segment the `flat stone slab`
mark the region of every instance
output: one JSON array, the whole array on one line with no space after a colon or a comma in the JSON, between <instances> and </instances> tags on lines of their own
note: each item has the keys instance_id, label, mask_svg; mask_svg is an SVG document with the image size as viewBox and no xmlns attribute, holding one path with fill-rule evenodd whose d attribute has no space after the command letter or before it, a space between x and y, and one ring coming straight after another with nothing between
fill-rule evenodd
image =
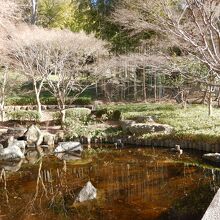
<instances>
[{"instance_id":1,"label":"flat stone slab","mask_svg":"<svg viewBox=\"0 0 220 220\"><path fill-rule=\"evenodd\" d=\"M211 203L205 213L202 219L203 220L219 220L220 218L220 188L215 195Z\"/></svg>"},{"instance_id":2,"label":"flat stone slab","mask_svg":"<svg viewBox=\"0 0 220 220\"><path fill-rule=\"evenodd\" d=\"M204 153L203 158L211 162L218 163L220 163L220 154L218 153L207 153L209 154L205 154Z\"/></svg>"}]
</instances>

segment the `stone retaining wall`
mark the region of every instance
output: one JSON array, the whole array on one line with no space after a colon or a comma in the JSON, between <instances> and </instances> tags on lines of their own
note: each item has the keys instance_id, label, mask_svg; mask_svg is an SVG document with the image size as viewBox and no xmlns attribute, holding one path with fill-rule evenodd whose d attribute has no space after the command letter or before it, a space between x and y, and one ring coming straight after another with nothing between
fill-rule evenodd
<instances>
[{"instance_id":1,"label":"stone retaining wall","mask_svg":"<svg viewBox=\"0 0 220 220\"><path fill-rule=\"evenodd\" d=\"M28 105L24 106L5 106L5 110L7 111L11 111L26 110L37 110L37 105ZM92 105L68 105L67 104L66 109L71 108L88 108L92 110L94 110L94 106ZM42 105L42 110L54 110L58 109L58 106L56 105Z\"/></svg>"},{"instance_id":2,"label":"stone retaining wall","mask_svg":"<svg viewBox=\"0 0 220 220\"><path fill-rule=\"evenodd\" d=\"M193 149L202 151L215 153L216 152L220 152L220 144L210 144L202 142L194 142L187 140L182 140L175 141L170 139L169 137L166 139L161 140L157 139L153 140L149 139L138 139L135 137L121 137L123 138L115 137L108 137L106 138L100 138L92 139L92 143L103 144L112 144L117 143L117 140L121 139L124 144L129 146L130 145L134 146L159 147L172 148L176 146L177 144L181 146L181 149ZM88 139L85 138L81 139L81 142L85 144L86 144Z\"/></svg>"}]
</instances>

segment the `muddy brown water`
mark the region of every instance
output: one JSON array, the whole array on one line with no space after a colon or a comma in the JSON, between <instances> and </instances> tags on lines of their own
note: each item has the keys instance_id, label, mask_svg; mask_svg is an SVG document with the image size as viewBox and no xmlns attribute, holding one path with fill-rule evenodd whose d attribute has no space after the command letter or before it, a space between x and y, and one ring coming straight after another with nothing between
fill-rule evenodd
<instances>
[{"instance_id":1,"label":"muddy brown water","mask_svg":"<svg viewBox=\"0 0 220 220\"><path fill-rule=\"evenodd\" d=\"M193 163L199 160L200 155L185 152L180 158L176 155L169 152L165 149L143 148L137 149L130 149L103 151L98 154L93 154L77 161L67 156L63 160L52 155L48 155L39 160L35 152L30 155L29 160L18 163L11 164L1 164L1 169L4 168L1 172L0 193L0 219L23 219L21 220L61 219L88 220L86 219L103 220L137 220L148 219L153 220L180 219L195 220L201 218L211 201L220 183L220 177L218 169L201 167ZM97 198L93 200L80 203L74 203L77 193L90 180L97 190Z\"/></svg>"}]
</instances>

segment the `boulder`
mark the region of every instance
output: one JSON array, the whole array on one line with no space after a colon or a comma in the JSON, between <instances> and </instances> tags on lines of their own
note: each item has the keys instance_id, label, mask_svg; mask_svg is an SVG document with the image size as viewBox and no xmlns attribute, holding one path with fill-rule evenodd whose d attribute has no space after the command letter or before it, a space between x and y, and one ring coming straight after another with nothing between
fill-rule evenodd
<instances>
[{"instance_id":1,"label":"boulder","mask_svg":"<svg viewBox=\"0 0 220 220\"><path fill-rule=\"evenodd\" d=\"M55 135L52 134L48 132L44 132L42 133L43 137L43 143L51 147L55 146L54 145L55 139Z\"/></svg>"},{"instance_id":2,"label":"boulder","mask_svg":"<svg viewBox=\"0 0 220 220\"><path fill-rule=\"evenodd\" d=\"M38 146L42 144L43 143L50 146L50 147L54 147L55 135L51 134L50 133L45 131L41 131L36 125L31 125L28 129L26 133L24 135L27 141L28 147L33 146Z\"/></svg>"},{"instance_id":3,"label":"boulder","mask_svg":"<svg viewBox=\"0 0 220 220\"><path fill-rule=\"evenodd\" d=\"M132 123L128 128L129 131L133 134L137 135L141 135L149 133L161 133L168 134L172 132L173 131L173 127L170 126L165 124L154 124L138 123Z\"/></svg>"},{"instance_id":4,"label":"boulder","mask_svg":"<svg viewBox=\"0 0 220 220\"><path fill-rule=\"evenodd\" d=\"M220 163L220 153L207 153L209 154L205 154L204 153L203 158L211 162L218 163Z\"/></svg>"},{"instance_id":5,"label":"boulder","mask_svg":"<svg viewBox=\"0 0 220 220\"><path fill-rule=\"evenodd\" d=\"M135 120L137 124L138 123L144 123L148 122L153 123L155 122L153 117L151 116L138 116L138 118L137 116Z\"/></svg>"},{"instance_id":6,"label":"boulder","mask_svg":"<svg viewBox=\"0 0 220 220\"><path fill-rule=\"evenodd\" d=\"M135 121L131 120L122 120L124 121L120 121L120 125L122 129L124 132L129 131L129 129L134 123L135 125Z\"/></svg>"},{"instance_id":7,"label":"boulder","mask_svg":"<svg viewBox=\"0 0 220 220\"><path fill-rule=\"evenodd\" d=\"M31 125L27 130L24 135L26 137L27 143L28 145L32 145L37 143L41 135L41 132L39 128L35 125Z\"/></svg>"},{"instance_id":8,"label":"boulder","mask_svg":"<svg viewBox=\"0 0 220 220\"><path fill-rule=\"evenodd\" d=\"M25 149L27 142L23 140L18 140L13 138L15 137L11 136L10 136L8 140L8 147L12 146L13 145L17 146L21 149L22 149L24 153Z\"/></svg>"},{"instance_id":9,"label":"boulder","mask_svg":"<svg viewBox=\"0 0 220 220\"><path fill-rule=\"evenodd\" d=\"M97 195L97 190L92 184L89 180L86 184L81 190L77 196L75 200L75 202L82 202L90 200L96 199Z\"/></svg>"},{"instance_id":10,"label":"boulder","mask_svg":"<svg viewBox=\"0 0 220 220\"><path fill-rule=\"evenodd\" d=\"M18 127L14 128L10 128L7 130L7 134L9 135L13 135L15 138L24 136L24 135L27 130L26 128L22 127Z\"/></svg>"},{"instance_id":11,"label":"boulder","mask_svg":"<svg viewBox=\"0 0 220 220\"><path fill-rule=\"evenodd\" d=\"M64 131L58 131L55 135L55 143L61 142L64 141L65 137L65 135Z\"/></svg>"},{"instance_id":12,"label":"boulder","mask_svg":"<svg viewBox=\"0 0 220 220\"><path fill-rule=\"evenodd\" d=\"M0 160L20 160L24 158L25 158L23 153L19 147L14 144L10 145L9 147L5 148L1 148L0 151Z\"/></svg>"},{"instance_id":13,"label":"boulder","mask_svg":"<svg viewBox=\"0 0 220 220\"><path fill-rule=\"evenodd\" d=\"M79 152L79 153L83 151L83 150L82 146L80 142L59 142L58 145L55 150L54 153L58 153L71 152Z\"/></svg>"},{"instance_id":14,"label":"boulder","mask_svg":"<svg viewBox=\"0 0 220 220\"><path fill-rule=\"evenodd\" d=\"M74 155L67 153L69 154L65 153L58 153L55 155L58 159L66 161L73 161L81 159L80 154L77 156L77 154L74 154Z\"/></svg>"},{"instance_id":15,"label":"boulder","mask_svg":"<svg viewBox=\"0 0 220 220\"><path fill-rule=\"evenodd\" d=\"M202 220L219 220L220 218L220 188L215 195L211 203L205 213L203 217L202 216Z\"/></svg>"}]
</instances>

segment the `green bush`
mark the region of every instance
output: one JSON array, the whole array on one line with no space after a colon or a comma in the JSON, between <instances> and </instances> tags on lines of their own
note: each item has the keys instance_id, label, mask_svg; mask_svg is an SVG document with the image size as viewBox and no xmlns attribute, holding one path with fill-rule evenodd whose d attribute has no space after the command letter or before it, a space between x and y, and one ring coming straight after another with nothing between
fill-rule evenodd
<instances>
[{"instance_id":1,"label":"green bush","mask_svg":"<svg viewBox=\"0 0 220 220\"><path fill-rule=\"evenodd\" d=\"M27 96L24 96L20 97L12 97L7 99L6 101L6 105L21 105L19 106L26 105L36 105L36 98L34 97ZM92 104L92 99L89 97L82 97L75 99L72 104L77 105L88 105ZM40 97L41 104L46 105L57 105L57 99L54 97L47 97L41 96L43 97ZM67 103L70 104L72 99L70 97L68 98L67 99Z\"/></svg>"},{"instance_id":2,"label":"green bush","mask_svg":"<svg viewBox=\"0 0 220 220\"><path fill-rule=\"evenodd\" d=\"M71 120L75 121L77 120L82 121L86 121L90 114L91 114L91 110L87 108L73 108L71 109L67 109L66 112L66 120ZM53 115L53 119L56 120L60 120L61 118L60 112L55 112Z\"/></svg>"},{"instance_id":3,"label":"green bush","mask_svg":"<svg viewBox=\"0 0 220 220\"><path fill-rule=\"evenodd\" d=\"M36 105L36 99L33 97L10 97L12 98L8 98L6 101L6 105L21 105L19 106L26 105Z\"/></svg>"},{"instance_id":4,"label":"green bush","mask_svg":"<svg viewBox=\"0 0 220 220\"><path fill-rule=\"evenodd\" d=\"M76 99L73 101L74 106L75 105L91 105L92 103L92 99L89 97L80 97Z\"/></svg>"},{"instance_id":5,"label":"green bush","mask_svg":"<svg viewBox=\"0 0 220 220\"><path fill-rule=\"evenodd\" d=\"M7 112L7 115L8 119L12 120L16 120L25 121L25 120L32 121L38 121L40 120L40 116L38 112L37 111L33 111L19 110L20 111Z\"/></svg>"},{"instance_id":6,"label":"green bush","mask_svg":"<svg viewBox=\"0 0 220 220\"><path fill-rule=\"evenodd\" d=\"M57 105L57 99L54 97L42 97L40 98L41 104L46 105Z\"/></svg>"},{"instance_id":7,"label":"green bush","mask_svg":"<svg viewBox=\"0 0 220 220\"><path fill-rule=\"evenodd\" d=\"M108 119L115 121L119 121L121 118L121 112L119 110L115 110L109 114Z\"/></svg>"}]
</instances>

